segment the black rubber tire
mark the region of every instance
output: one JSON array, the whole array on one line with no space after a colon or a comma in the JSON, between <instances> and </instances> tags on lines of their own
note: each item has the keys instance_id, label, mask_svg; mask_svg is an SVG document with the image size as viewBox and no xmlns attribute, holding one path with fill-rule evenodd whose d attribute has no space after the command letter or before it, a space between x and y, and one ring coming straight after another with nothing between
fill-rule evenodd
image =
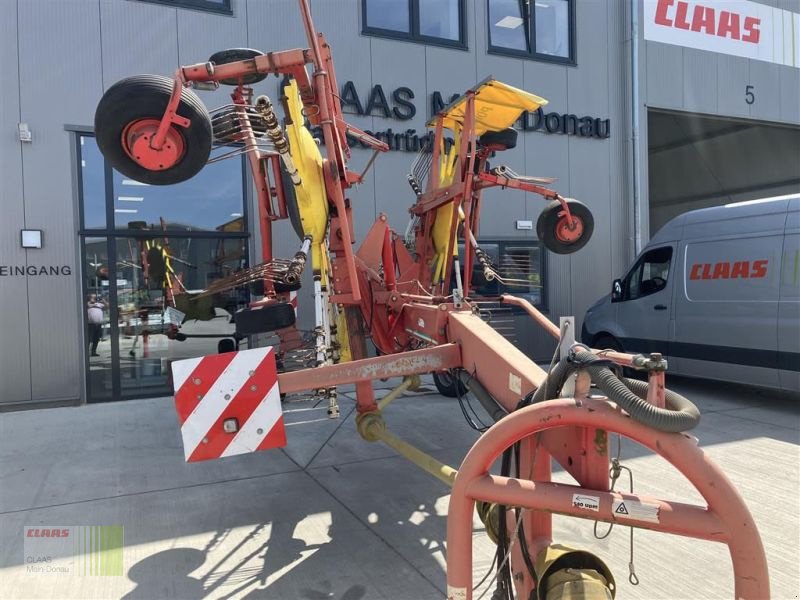
<instances>
[{"instance_id":1,"label":"black rubber tire","mask_svg":"<svg viewBox=\"0 0 800 600\"><path fill-rule=\"evenodd\" d=\"M148 278L154 281L161 282L165 280L167 272L166 262L161 247L156 246L148 249L146 254L148 265L147 272Z\"/></svg>"},{"instance_id":2,"label":"black rubber tire","mask_svg":"<svg viewBox=\"0 0 800 600\"><path fill-rule=\"evenodd\" d=\"M256 309L245 309L234 314L234 319L237 335L245 336L271 332L294 325L296 320L294 308L290 303L279 303Z\"/></svg>"},{"instance_id":3,"label":"black rubber tire","mask_svg":"<svg viewBox=\"0 0 800 600\"><path fill-rule=\"evenodd\" d=\"M592 347L599 350L612 350L616 352L625 352L620 342L612 336L602 334L596 337Z\"/></svg>"},{"instance_id":4,"label":"black rubber tire","mask_svg":"<svg viewBox=\"0 0 800 600\"><path fill-rule=\"evenodd\" d=\"M441 395L446 397L453 398L464 395L467 390L463 383L455 378L450 372L446 371L433 373L434 384Z\"/></svg>"},{"instance_id":5,"label":"black rubber tire","mask_svg":"<svg viewBox=\"0 0 800 600\"><path fill-rule=\"evenodd\" d=\"M139 182L155 185L171 185L190 179L206 165L211 149L212 131L209 113L197 95L187 87L182 90L177 114L190 120L188 128L173 126L183 138L186 150L176 165L164 170L152 171L136 163L125 151L122 145L122 134L126 126L136 120L149 118L162 119L172 93L173 79L156 75L137 75L119 81L109 88L98 103L94 121L96 140L100 150L112 166L124 175Z\"/></svg>"},{"instance_id":6,"label":"black rubber tire","mask_svg":"<svg viewBox=\"0 0 800 600\"><path fill-rule=\"evenodd\" d=\"M221 353L235 352L237 348L237 345L235 340L231 338L224 338L218 341L218 353L223 354Z\"/></svg>"},{"instance_id":7,"label":"black rubber tire","mask_svg":"<svg viewBox=\"0 0 800 600\"><path fill-rule=\"evenodd\" d=\"M490 131L485 133L478 138L478 144L486 146L501 146L504 150L512 149L517 145L518 134L517 129L509 128L501 131Z\"/></svg>"},{"instance_id":8,"label":"black rubber tire","mask_svg":"<svg viewBox=\"0 0 800 600\"><path fill-rule=\"evenodd\" d=\"M209 62L219 65L250 59L263 55L262 51L248 48L234 48L216 52L209 58ZM262 81L268 76L264 73L253 73L242 78L241 83L248 85ZM219 82L224 85L235 86L239 84L239 79L226 79Z\"/></svg>"},{"instance_id":9,"label":"black rubber tire","mask_svg":"<svg viewBox=\"0 0 800 600\"><path fill-rule=\"evenodd\" d=\"M577 200L567 199L567 203L573 216L581 219L583 226L583 232L580 238L573 242L566 242L557 238L556 231L560 218L558 214L562 208L558 200L551 201L540 214L537 220L537 236L547 249L557 254L571 254L583 248L588 242L593 232L594 224L593 216L587 206Z\"/></svg>"}]
</instances>

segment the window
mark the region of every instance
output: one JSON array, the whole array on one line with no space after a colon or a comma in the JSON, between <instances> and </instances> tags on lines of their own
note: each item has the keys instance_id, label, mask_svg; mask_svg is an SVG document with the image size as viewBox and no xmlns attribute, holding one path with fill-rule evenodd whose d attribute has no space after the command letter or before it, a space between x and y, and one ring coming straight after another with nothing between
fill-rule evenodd
<instances>
[{"instance_id":1,"label":"window","mask_svg":"<svg viewBox=\"0 0 800 600\"><path fill-rule=\"evenodd\" d=\"M478 297L495 298L503 294L508 294L521 297L538 307L544 307L545 301L543 282L544 264L544 256L539 242L520 240L507 241L482 239L479 243L480 248L489 256L494 270L506 283L502 283L497 280L487 281L479 265L474 265L472 275L472 285L474 294ZM463 245L459 245L460 262L463 266Z\"/></svg>"},{"instance_id":2,"label":"window","mask_svg":"<svg viewBox=\"0 0 800 600\"><path fill-rule=\"evenodd\" d=\"M144 230L179 232L204 231L244 232L245 178L243 159L229 159L207 165L194 177L178 185L160 186L144 184L126 177L114 170L106 170L105 162L93 136L81 135L79 141L83 229ZM107 187L110 182L111 187L109 199Z\"/></svg>"},{"instance_id":3,"label":"window","mask_svg":"<svg viewBox=\"0 0 800 600\"><path fill-rule=\"evenodd\" d=\"M363 18L363 33L399 39L466 48L463 0L362 0Z\"/></svg>"},{"instance_id":4,"label":"window","mask_svg":"<svg viewBox=\"0 0 800 600\"><path fill-rule=\"evenodd\" d=\"M541 60L574 64L574 0L488 0L489 30L489 51L493 53L507 54Z\"/></svg>"},{"instance_id":5,"label":"window","mask_svg":"<svg viewBox=\"0 0 800 600\"><path fill-rule=\"evenodd\" d=\"M137 0L148 2L173 6L179 8L190 8L231 15L233 14L231 4L231 0Z\"/></svg>"},{"instance_id":6,"label":"window","mask_svg":"<svg viewBox=\"0 0 800 600\"><path fill-rule=\"evenodd\" d=\"M659 292L665 288L669 275L671 259L673 251L672 247L667 246L649 251L638 261L626 278L623 287L624 293L623 300L632 300Z\"/></svg>"},{"instance_id":7,"label":"window","mask_svg":"<svg viewBox=\"0 0 800 600\"><path fill-rule=\"evenodd\" d=\"M82 265L87 347L87 389L89 402L170 394L169 372L171 361L215 353L219 342L233 337L232 314L249 303L248 291L241 289L204 298L195 298L194 293L248 265L247 215L243 156L210 164L192 179L172 186L146 186L113 170L103 158L92 135L77 134L78 188L80 197ZM178 332L176 320L181 312L186 317Z\"/></svg>"}]
</instances>

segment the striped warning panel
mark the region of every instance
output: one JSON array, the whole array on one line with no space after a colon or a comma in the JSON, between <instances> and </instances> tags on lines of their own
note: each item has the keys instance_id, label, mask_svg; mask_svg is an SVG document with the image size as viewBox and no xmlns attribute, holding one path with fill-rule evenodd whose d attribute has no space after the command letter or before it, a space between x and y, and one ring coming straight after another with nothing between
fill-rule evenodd
<instances>
[{"instance_id":1,"label":"striped warning panel","mask_svg":"<svg viewBox=\"0 0 800 600\"><path fill-rule=\"evenodd\" d=\"M213 459L285 446L286 438L277 377L275 355L270 347L212 355L174 362L172 366L176 408L178 414L186 461L191 462Z\"/></svg>"}]
</instances>

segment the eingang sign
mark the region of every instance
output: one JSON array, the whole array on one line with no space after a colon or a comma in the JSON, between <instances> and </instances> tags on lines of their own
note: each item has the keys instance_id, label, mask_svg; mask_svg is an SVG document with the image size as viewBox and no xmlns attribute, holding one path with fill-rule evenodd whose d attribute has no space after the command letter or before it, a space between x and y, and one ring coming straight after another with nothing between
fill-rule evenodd
<instances>
[{"instance_id":1,"label":"eingang sign","mask_svg":"<svg viewBox=\"0 0 800 600\"><path fill-rule=\"evenodd\" d=\"M758 60L800 68L800 14L776 8L747 0L644 0L644 36L647 40Z\"/></svg>"}]
</instances>

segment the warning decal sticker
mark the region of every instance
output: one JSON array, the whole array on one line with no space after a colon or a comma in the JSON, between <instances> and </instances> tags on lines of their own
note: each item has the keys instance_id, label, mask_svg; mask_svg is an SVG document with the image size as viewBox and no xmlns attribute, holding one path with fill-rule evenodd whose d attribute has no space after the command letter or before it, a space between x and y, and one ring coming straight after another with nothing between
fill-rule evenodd
<instances>
[{"instance_id":1,"label":"warning decal sticker","mask_svg":"<svg viewBox=\"0 0 800 600\"><path fill-rule=\"evenodd\" d=\"M615 519L629 519L659 523L659 504L652 502L644 502L632 499L618 500L614 499L612 506L612 513Z\"/></svg>"},{"instance_id":2,"label":"warning decal sticker","mask_svg":"<svg viewBox=\"0 0 800 600\"><path fill-rule=\"evenodd\" d=\"M600 499L596 496L592 496L581 494L573 494L572 499L572 506L574 507L592 511L599 512Z\"/></svg>"},{"instance_id":3,"label":"warning decal sticker","mask_svg":"<svg viewBox=\"0 0 800 600\"><path fill-rule=\"evenodd\" d=\"M455 587L448 585L447 588L447 600L466 600L467 596L466 588L460 587Z\"/></svg>"},{"instance_id":4,"label":"warning decal sticker","mask_svg":"<svg viewBox=\"0 0 800 600\"><path fill-rule=\"evenodd\" d=\"M520 377L514 373L509 373L509 388L512 392L517 394L521 394L522 386L522 381Z\"/></svg>"}]
</instances>

